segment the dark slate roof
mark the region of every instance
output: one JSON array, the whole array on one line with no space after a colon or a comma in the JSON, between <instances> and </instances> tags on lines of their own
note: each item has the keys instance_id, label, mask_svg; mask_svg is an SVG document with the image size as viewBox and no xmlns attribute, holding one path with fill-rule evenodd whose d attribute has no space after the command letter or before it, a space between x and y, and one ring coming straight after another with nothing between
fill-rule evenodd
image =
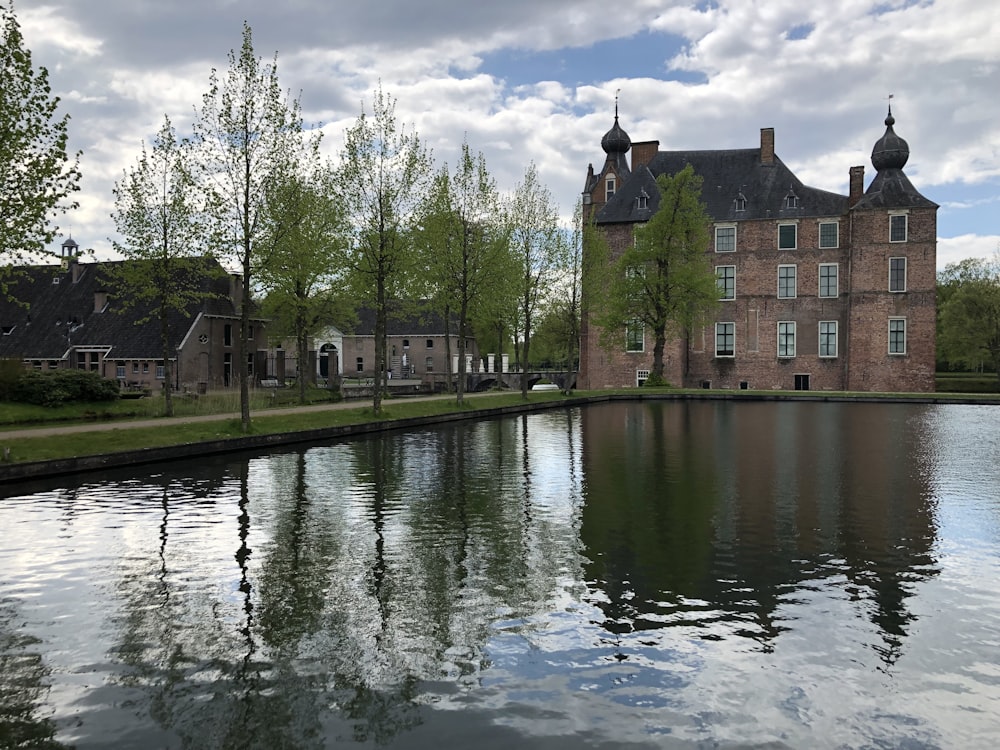
<instances>
[{"instance_id":1,"label":"dark slate roof","mask_svg":"<svg viewBox=\"0 0 1000 750\"><path fill-rule=\"evenodd\" d=\"M654 180L661 174L676 174L688 164L703 178L702 199L710 216L717 221L775 218L793 218L841 215L847 211L848 197L804 185L777 156L772 164L762 164L760 148L748 149L685 151L659 151L648 165L638 168L597 215L597 223L622 223L648 220L659 206L659 193ZM786 208L786 199L791 191L798 199L798 208ZM637 198L644 192L648 197L648 209L639 209ZM736 199L741 195L746 199L746 209L738 212Z\"/></svg>"},{"instance_id":2,"label":"dark slate roof","mask_svg":"<svg viewBox=\"0 0 1000 750\"><path fill-rule=\"evenodd\" d=\"M8 290L14 301L0 296L0 326L10 334L0 336L0 356L33 359L61 359L72 346L110 347L109 358L159 358L161 353L159 317L138 325L136 321L147 316L149 309L132 309L122 312L114 297L116 291L107 274L117 265L135 260L78 264L79 278L74 283L72 266L36 266L14 269ZM229 278L215 260L200 259L199 289L215 296L192 303L186 316L180 312L171 313L169 322L174 347L179 345L199 312L209 315L236 316L236 309L229 295ZM103 312L95 311L95 296L102 291L109 294L109 303Z\"/></svg>"},{"instance_id":3,"label":"dark slate roof","mask_svg":"<svg viewBox=\"0 0 1000 750\"><path fill-rule=\"evenodd\" d=\"M418 302L391 304L387 327L387 336L430 336L445 335L444 319L441 314ZM357 310L357 322L350 335L374 335L375 325L375 308L362 307ZM456 334L458 327L458 317L452 314L451 334Z\"/></svg>"}]
</instances>

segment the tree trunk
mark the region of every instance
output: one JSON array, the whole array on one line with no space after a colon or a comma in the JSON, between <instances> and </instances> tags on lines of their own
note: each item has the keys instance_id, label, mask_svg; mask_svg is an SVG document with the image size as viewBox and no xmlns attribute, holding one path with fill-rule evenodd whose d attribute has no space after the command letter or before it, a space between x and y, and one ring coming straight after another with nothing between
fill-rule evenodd
<instances>
[{"instance_id":1,"label":"tree trunk","mask_svg":"<svg viewBox=\"0 0 1000 750\"><path fill-rule=\"evenodd\" d=\"M245 251L243 266L243 278L241 298L240 331L238 350L240 361L239 369L241 418L241 426L243 434L249 432L251 424L250 411L249 375L248 357L249 351L247 338L249 331L250 301L250 268L249 247Z\"/></svg>"},{"instance_id":2,"label":"tree trunk","mask_svg":"<svg viewBox=\"0 0 1000 750\"><path fill-rule=\"evenodd\" d=\"M459 406L463 404L465 389L465 383L467 374L466 367L466 332L467 324L466 320L467 312L467 303L463 300L460 307L458 333L458 360L456 390L456 402Z\"/></svg>"},{"instance_id":3,"label":"tree trunk","mask_svg":"<svg viewBox=\"0 0 1000 750\"><path fill-rule=\"evenodd\" d=\"M385 281L380 276L376 283L376 315L374 336L375 340L375 371L373 401L373 411L374 415L380 415L383 389L387 389L386 380L387 373L385 365L387 344L386 339L387 326L386 321L387 306L386 299Z\"/></svg>"},{"instance_id":4,"label":"tree trunk","mask_svg":"<svg viewBox=\"0 0 1000 750\"><path fill-rule=\"evenodd\" d=\"M527 374L529 358L531 325L530 312L526 306L524 310L524 325L522 334L521 377L521 391L522 399L528 399L528 383Z\"/></svg>"},{"instance_id":5,"label":"tree trunk","mask_svg":"<svg viewBox=\"0 0 1000 750\"><path fill-rule=\"evenodd\" d=\"M161 336L162 354L164 365L164 415L168 417L172 417L174 413L172 395L172 369L170 359L170 347L168 317L166 312L165 306L161 306L160 319L161 317Z\"/></svg>"},{"instance_id":6,"label":"tree trunk","mask_svg":"<svg viewBox=\"0 0 1000 750\"><path fill-rule=\"evenodd\" d=\"M445 392L450 393L451 389L452 376L451 355L450 326L450 305L445 304L444 311L445 354L445 371L446 377Z\"/></svg>"},{"instance_id":7,"label":"tree trunk","mask_svg":"<svg viewBox=\"0 0 1000 750\"><path fill-rule=\"evenodd\" d=\"M311 381L312 374L308 369L308 338L301 327L297 335L297 351L296 355L299 363L299 377L297 378L300 404L306 404L306 394L308 382Z\"/></svg>"},{"instance_id":8,"label":"tree trunk","mask_svg":"<svg viewBox=\"0 0 1000 750\"><path fill-rule=\"evenodd\" d=\"M654 381L662 382L664 369L664 357L663 355L666 342L665 329L660 329L655 331L655 339L653 353L652 375L655 376Z\"/></svg>"}]
</instances>

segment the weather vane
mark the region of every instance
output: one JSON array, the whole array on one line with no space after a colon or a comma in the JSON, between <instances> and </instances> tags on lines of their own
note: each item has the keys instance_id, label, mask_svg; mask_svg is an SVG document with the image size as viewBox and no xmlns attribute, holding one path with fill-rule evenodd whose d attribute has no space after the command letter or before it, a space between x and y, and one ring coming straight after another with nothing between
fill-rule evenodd
<instances>
[{"instance_id":1,"label":"weather vane","mask_svg":"<svg viewBox=\"0 0 1000 750\"><path fill-rule=\"evenodd\" d=\"M615 100L615 117L617 120L618 116L618 107L619 97L621 89L619 88L620 89L616 89Z\"/></svg>"}]
</instances>

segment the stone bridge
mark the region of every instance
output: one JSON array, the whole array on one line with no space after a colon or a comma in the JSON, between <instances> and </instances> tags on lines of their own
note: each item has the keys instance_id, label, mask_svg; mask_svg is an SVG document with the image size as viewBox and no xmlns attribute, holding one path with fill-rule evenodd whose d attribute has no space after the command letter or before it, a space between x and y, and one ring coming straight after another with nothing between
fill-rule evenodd
<instances>
[{"instance_id":1,"label":"stone bridge","mask_svg":"<svg viewBox=\"0 0 1000 750\"><path fill-rule=\"evenodd\" d=\"M467 373L466 391L470 392L485 391L499 387L515 390L521 390L522 378L527 379L529 389L543 380L557 384L561 390L567 390L567 377L570 390L576 386L576 372L570 372L554 370L533 370L524 372L477 372Z\"/></svg>"}]
</instances>

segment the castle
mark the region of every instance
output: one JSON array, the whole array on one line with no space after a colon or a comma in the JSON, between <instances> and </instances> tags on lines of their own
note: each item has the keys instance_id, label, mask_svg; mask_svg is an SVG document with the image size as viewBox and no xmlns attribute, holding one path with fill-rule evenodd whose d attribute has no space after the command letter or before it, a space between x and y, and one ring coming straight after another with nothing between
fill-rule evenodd
<instances>
[{"instance_id":1,"label":"castle","mask_svg":"<svg viewBox=\"0 0 1000 750\"><path fill-rule=\"evenodd\" d=\"M661 151L657 140L633 143L616 120L601 142L607 158L599 173L589 166L583 196L585 221L593 220L606 239L613 259L634 241L634 227L650 219L658 207L657 175L677 173L689 163L703 179L702 200L712 221L712 242L706 253L717 277L720 301L713 319L666 344L664 378L677 386L730 389L837 390L877 392L934 391L935 366L936 204L919 194L903 172L910 148L896 132L890 107L883 136L876 142L870 159L877 174L865 190L864 166L849 168L849 196L805 186L776 154L774 128L761 128L759 148L724 150ZM649 332L629 332L614 350L601 349L597 327L584 317L578 387L585 389L641 385L651 370L652 346Z\"/></svg>"}]
</instances>

